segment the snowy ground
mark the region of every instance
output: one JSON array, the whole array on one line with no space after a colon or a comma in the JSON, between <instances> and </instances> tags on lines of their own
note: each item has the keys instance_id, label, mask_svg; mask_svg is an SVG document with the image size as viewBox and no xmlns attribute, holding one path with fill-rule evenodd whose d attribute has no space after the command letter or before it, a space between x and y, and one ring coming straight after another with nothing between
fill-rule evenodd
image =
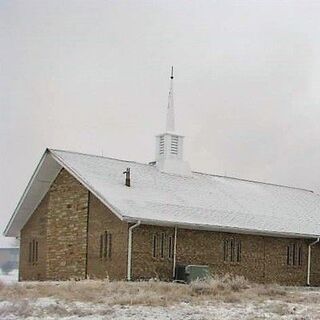
<instances>
[{"instance_id":1,"label":"snowy ground","mask_svg":"<svg viewBox=\"0 0 320 320\"><path fill-rule=\"evenodd\" d=\"M252 285L248 288L242 283L200 285L193 286L158 283L153 284L135 283L128 284L124 282L112 283L94 281L66 283L13 283L17 276L16 272L8 276L0 275L0 279L7 282L0 289L0 320L16 320L20 319L37 320L43 319L50 320L55 319L74 320L78 319L89 320L104 320L108 319L123 320L141 320L145 319L172 320L230 320L239 319L243 320L266 319L305 320L320 319L320 289L313 288L295 288L263 287L259 285ZM168 301L163 300L168 296Z\"/></svg>"},{"instance_id":2,"label":"snowy ground","mask_svg":"<svg viewBox=\"0 0 320 320\"><path fill-rule=\"evenodd\" d=\"M34 301L22 302L19 307L23 309L22 314L15 315L10 313L10 309L14 310L17 303L4 301L0 302L0 317L3 320L11 320L26 319L31 320L48 319L57 319L74 320L78 319L89 320L103 320L107 319L126 320L128 319L133 320L152 319L167 320L171 319L178 320L218 320L223 319L227 320L242 319L278 319L295 320L320 319L320 308L317 306L310 307L303 304L291 303L285 303L281 301L267 300L262 303L249 302L243 303L220 303L208 302L205 304L196 305L185 303L166 307L134 306L123 306L117 305L109 307L87 303L68 303L50 298L40 298ZM1 310L6 310L4 313Z\"/></svg>"}]
</instances>

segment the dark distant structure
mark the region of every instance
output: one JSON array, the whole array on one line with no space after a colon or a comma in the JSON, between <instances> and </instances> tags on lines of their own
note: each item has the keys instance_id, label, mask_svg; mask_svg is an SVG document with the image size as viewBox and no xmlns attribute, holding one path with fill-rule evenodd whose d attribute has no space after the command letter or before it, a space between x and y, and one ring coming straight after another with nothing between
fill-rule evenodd
<instances>
[{"instance_id":1,"label":"dark distant structure","mask_svg":"<svg viewBox=\"0 0 320 320\"><path fill-rule=\"evenodd\" d=\"M0 248L0 269L1 269L3 273L7 273L13 270L18 269L19 255L19 248Z\"/></svg>"}]
</instances>

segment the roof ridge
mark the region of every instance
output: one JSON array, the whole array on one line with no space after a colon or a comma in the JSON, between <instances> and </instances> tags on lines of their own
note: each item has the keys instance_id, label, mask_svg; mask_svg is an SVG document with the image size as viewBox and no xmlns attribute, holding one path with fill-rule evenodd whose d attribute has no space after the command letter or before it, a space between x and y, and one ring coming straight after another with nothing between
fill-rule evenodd
<instances>
[{"instance_id":1,"label":"roof ridge","mask_svg":"<svg viewBox=\"0 0 320 320\"><path fill-rule=\"evenodd\" d=\"M216 177L223 178L231 179L245 182L256 183L273 186L304 191L314 193L314 191L313 190L297 187L279 184L268 182L254 180L242 178L226 176L222 175L207 173L206 172L192 171L192 173L210 176ZM98 155L81 152L76 151L64 150L60 149L48 148L49 151L65 152L70 153L88 156L100 158L104 159L115 160L124 162L128 163L132 163L146 166L151 167L149 163L145 163L131 160L126 160L113 157L109 157Z\"/></svg>"},{"instance_id":2,"label":"roof ridge","mask_svg":"<svg viewBox=\"0 0 320 320\"><path fill-rule=\"evenodd\" d=\"M242 178L226 176L214 174L206 173L195 171L193 171L193 173L211 176L217 177L230 179L242 181L247 182L263 184L273 186L281 187L290 189L294 189L309 192L314 193L314 191L313 190L297 187L279 184L268 182L253 180Z\"/></svg>"},{"instance_id":3,"label":"roof ridge","mask_svg":"<svg viewBox=\"0 0 320 320\"><path fill-rule=\"evenodd\" d=\"M126 160L112 157L108 157L99 155L92 154L81 152L73 151L58 149L48 148L49 151L53 152L57 151L58 152L63 152L76 154L88 156L100 158L114 160L125 162L138 164L147 166L151 166L147 163L146 163L130 160Z\"/></svg>"}]
</instances>

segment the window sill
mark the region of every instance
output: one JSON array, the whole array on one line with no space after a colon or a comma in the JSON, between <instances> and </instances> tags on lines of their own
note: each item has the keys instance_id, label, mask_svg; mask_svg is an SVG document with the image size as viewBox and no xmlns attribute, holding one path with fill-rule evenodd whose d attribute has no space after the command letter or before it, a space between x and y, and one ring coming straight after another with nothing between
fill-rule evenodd
<instances>
[{"instance_id":1,"label":"window sill","mask_svg":"<svg viewBox=\"0 0 320 320\"><path fill-rule=\"evenodd\" d=\"M301 269L305 266L301 265L286 265L287 268L292 269Z\"/></svg>"},{"instance_id":2,"label":"window sill","mask_svg":"<svg viewBox=\"0 0 320 320\"><path fill-rule=\"evenodd\" d=\"M241 265L241 262L236 262L224 261L225 266L226 265L239 266Z\"/></svg>"}]
</instances>

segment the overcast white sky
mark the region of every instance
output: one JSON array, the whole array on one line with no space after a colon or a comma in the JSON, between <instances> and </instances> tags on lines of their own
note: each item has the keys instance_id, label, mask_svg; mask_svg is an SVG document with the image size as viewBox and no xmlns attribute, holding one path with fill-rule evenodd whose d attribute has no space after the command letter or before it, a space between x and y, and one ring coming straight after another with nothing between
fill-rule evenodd
<instances>
[{"instance_id":1,"label":"overcast white sky","mask_svg":"<svg viewBox=\"0 0 320 320\"><path fill-rule=\"evenodd\" d=\"M46 147L58 148L146 162L154 159L154 136L164 130L170 66L175 65L175 101L177 130L187 136L185 156L194 170L297 186L320 190L320 1L185 1L87 1L24 1L0 0L0 230L4 229L34 169ZM0 237L0 247L10 242Z\"/></svg>"}]
</instances>

